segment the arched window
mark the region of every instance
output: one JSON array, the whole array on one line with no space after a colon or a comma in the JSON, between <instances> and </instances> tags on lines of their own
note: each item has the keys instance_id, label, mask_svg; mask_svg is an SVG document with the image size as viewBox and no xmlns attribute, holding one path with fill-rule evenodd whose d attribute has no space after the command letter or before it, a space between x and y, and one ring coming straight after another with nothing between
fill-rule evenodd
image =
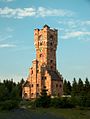
<instances>
[{"instance_id":1,"label":"arched window","mask_svg":"<svg viewBox=\"0 0 90 119\"><path fill-rule=\"evenodd\" d=\"M33 69L31 72L31 76L33 73Z\"/></svg>"},{"instance_id":2,"label":"arched window","mask_svg":"<svg viewBox=\"0 0 90 119\"><path fill-rule=\"evenodd\" d=\"M38 88L39 86L39 84L35 84L37 85Z\"/></svg>"},{"instance_id":3,"label":"arched window","mask_svg":"<svg viewBox=\"0 0 90 119\"><path fill-rule=\"evenodd\" d=\"M42 54L40 54L40 57L42 57Z\"/></svg>"},{"instance_id":4,"label":"arched window","mask_svg":"<svg viewBox=\"0 0 90 119\"><path fill-rule=\"evenodd\" d=\"M58 87L58 84L56 84L56 87Z\"/></svg>"},{"instance_id":5,"label":"arched window","mask_svg":"<svg viewBox=\"0 0 90 119\"><path fill-rule=\"evenodd\" d=\"M60 89L62 87L61 83L60 85Z\"/></svg>"},{"instance_id":6,"label":"arched window","mask_svg":"<svg viewBox=\"0 0 90 119\"><path fill-rule=\"evenodd\" d=\"M33 93L31 93L31 96L33 96Z\"/></svg>"},{"instance_id":7,"label":"arched window","mask_svg":"<svg viewBox=\"0 0 90 119\"><path fill-rule=\"evenodd\" d=\"M27 93L24 93L24 97L27 97L28 96Z\"/></svg>"},{"instance_id":8,"label":"arched window","mask_svg":"<svg viewBox=\"0 0 90 119\"><path fill-rule=\"evenodd\" d=\"M51 66L51 69L53 69L53 66Z\"/></svg>"},{"instance_id":9,"label":"arched window","mask_svg":"<svg viewBox=\"0 0 90 119\"><path fill-rule=\"evenodd\" d=\"M52 46L53 44L51 41L50 45Z\"/></svg>"},{"instance_id":10,"label":"arched window","mask_svg":"<svg viewBox=\"0 0 90 119\"><path fill-rule=\"evenodd\" d=\"M42 46L42 42L40 42L40 46Z\"/></svg>"},{"instance_id":11,"label":"arched window","mask_svg":"<svg viewBox=\"0 0 90 119\"><path fill-rule=\"evenodd\" d=\"M54 62L52 61L54 60L50 60L50 63Z\"/></svg>"}]
</instances>

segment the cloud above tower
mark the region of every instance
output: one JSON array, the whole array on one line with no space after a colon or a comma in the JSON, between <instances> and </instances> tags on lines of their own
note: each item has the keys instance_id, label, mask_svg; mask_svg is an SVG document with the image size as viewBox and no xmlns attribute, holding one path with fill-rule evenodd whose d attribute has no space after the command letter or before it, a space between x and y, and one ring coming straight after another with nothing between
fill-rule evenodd
<instances>
[{"instance_id":1,"label":"cloud above tower","mask_svg":"<svg viewBox=\"0 0 90 119\"><path fill-rule=\"evenodd\" d=\"M50 8L40 7L36 8L32 7L24 8L17 8L3 7L5 8L0 8L0 17L13 18L21 19L27 17L32 17L32 16L36 17L40 17L53 16L63 16L61 17L65 16L70 17L74 15L72 14L76 14L75 13L69 10L65 9L56 9Z\"/></svg>"},{"instance_id":2,"label":"cloud above tower","mask_svg":"<svg viewBox=\"0 0 90 119\"><path fill-rule=\"evenodd\" d=\"M16 0L14 0L0 0L0 2L12 2Z\"/></svg>"}]
</instances>

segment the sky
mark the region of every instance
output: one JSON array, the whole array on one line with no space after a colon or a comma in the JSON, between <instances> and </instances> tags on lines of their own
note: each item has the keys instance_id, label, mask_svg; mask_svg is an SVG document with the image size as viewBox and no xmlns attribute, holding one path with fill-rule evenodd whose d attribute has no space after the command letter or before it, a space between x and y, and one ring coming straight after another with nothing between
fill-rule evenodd
<instances>
[{"instance_id":1,"label":"sky","mask_svg":"<svg viewBox=\"0 0 90 119\"><path fill-rule=\"evenodd\" d=\"M21 78L27 79L29 73L29 69L32 65L32 60L35 59L34 35L34 29L38 28L41 29L46 24L52 28L58 29L58 36L57 57L57 67L58 71L62 74L63 78L68 80L72 82L74 77L78 80L80 78L84 81L87 76L90 81L90 0L0 0L0 78L1 80L14 78L13 79L17 82L21 80Z\"/></svg>"}]
</instances>

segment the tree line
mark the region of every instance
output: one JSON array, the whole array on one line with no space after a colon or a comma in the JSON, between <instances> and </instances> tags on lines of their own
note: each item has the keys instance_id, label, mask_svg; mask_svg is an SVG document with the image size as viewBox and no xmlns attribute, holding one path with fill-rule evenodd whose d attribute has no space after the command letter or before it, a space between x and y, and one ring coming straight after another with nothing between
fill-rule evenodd
<instances>
[{"instance_id":1,"label":"tree line","mask_svg":"<svg viewBox=\"0 0 90 119\"><path fill-rule=\"evenodd\" d=\"M85 81L80 80L82 79L80 77L78 81L74 78L72 83L71 85L70 81L64 80L63 85L63 91L64 95L71 95L71 99L73 99L74 103L77 105L85 107L90 107L90 82L87 77Z\"/></svg>"},{"instance_id":2,"label":"tree line","mask_svg":"<svg viewBox=\"0 0 90 119\"><path fill-rule=\"evenodd\" d=\"M44 89L43 88L39 98L34 100L28 101L28 104L26 105L31 105L28 107L32 106L30 107L50 107L61 108L65 108L82 107L90 107L90 82L87 77L85 81L80 80L82 79L80 77L78 81L74 78L72 83L71 85L70 81L64 80L63 83L63 96L61 97L57 97L51 98L50 94L48 97L47 92L47 90L45 86ZM3 110L7 109L8 110L15 108L18 108L20 105L21 104L23 105L25 101L25 99L23 102L22 95L22 84L24 83L24 79L21 79L21 81L17 83L13 81L13 79L10 80L6 79L8 80L3 80L3 82L0 82L0 109Z\"/></svg>"},{"instance_id":3,"label":"tree line","mask_svg":"<svg viewBox=\"0 0 90 119\"><path fill-rule=\"evenodd\" d=\"M27 106L31 107L29 106L34 107L41 107L46 108L50 107L59 108L81 108L79 109L89 108L90 106L90 83L87 77L85 81L85 82L80 79L82 78L79 78L78 82L74 77L73 82L71 85L70 81L64 80L63 83L63 96L59 97L56 96L52 98L50 95L47 95L47 91L48 91L45 86L44 88L43 88L39 97L40 98L38 98L34 100L29 101L27 105Z\"/></svg>"},{"instance_id":4,"label":"tree line","mask_svg":"<svg viewBox=\"0 0 90 119\"><path fill-rule=\"evenodd\" d=\"M63 94L66 95L72 95L74 96L85 95L83 94L88 95L90 92L90 83L87 77L84 83L81 79L80 77L78 81L77 81L74 77L73 82L71 85L70 81L64 80L63 85Z\"/></svg>"},{"instance_id":5,"label":"tree line","mask_svg":"<svg viewBox=\"0 0 90 119\"><path fill-rule=\"evenodd\" d=\"M24 83L24 79L21 79L21 81L17 83L13 81L13 79L10 80L6 79L8 80L3 80L3 82L0 82L0 109L4 109L2 110L7 109L8 110L13 108L17 108L19 104L22 99L22 84Z\"/></svg>"}]
</instances>

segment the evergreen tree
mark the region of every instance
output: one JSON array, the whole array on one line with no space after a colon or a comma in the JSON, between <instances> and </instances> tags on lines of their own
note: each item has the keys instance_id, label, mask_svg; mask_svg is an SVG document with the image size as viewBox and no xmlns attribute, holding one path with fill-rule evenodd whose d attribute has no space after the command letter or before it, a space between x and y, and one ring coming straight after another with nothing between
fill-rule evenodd
<instances>
[{"instance_id":1,"label":"evergreen tree","mask_svg":"<svg viewBox=\"0 0 90 119\"><path fill-rule=\"evenodd\" d=\"M71 84L68 80L68 83L65 79L63 85L64 96L65 95L70 95L71 93Z\"/></svg>"},{"instance_id":2,"label":"evergreen tree","mask_svg":"<svg viewBox=\"0 0 90 119\"><path fill-rule=\"evenodd\" d=\"M50 106L50 102L51 100L50 95L47 95L47 91L48 91L44 85L44 89L43 87L40 97L41 98L36 99L36 106L38 107L42 107L46 108Z\"/></svg>"},{"instance_id":3,"label":"evergreen tree","mask_svg":"<svg viewBox=\"0 0 90 119\"><path fill-rule=\"evenodd\" d=\"M72 93L71 91L72 95L72 96L76 96L78 91L78 87L76 79L74 78L72 85Z\"/></svg>"},{"instance_id":4,"label":"evergreen tree","mask_svg":"<svg viewBox=\"0 0 90 119\"><path fill-rule=\"evenodd\" d=\"M78 85L78 95L82 95L82 94L84 91L84 85L82 80L80 79L82 78L79 78Z\"/></svg>"},{"instance_id":5,"label":"evergreen tree","mask_svg":"<svg viewBox=\"0 0 90 119\"><path fill-rule=\"evenodd\" d=\"M72 89L71 84L68 80L67 86L68 84L68 95L71 95L71 87Z\"/></svg>"},{"instance_id":6,"label":"evergreen tree","mask_svg":"<svg viewBox=\"0 0 90 119\"><path fill-rule=\"evenodd\" d=\"M67 82L68 81L64 80L63 87L63 94L66 95L67 95Z\"/></svg>"},{"instance_id":7,"label":"evergreen tree","mask_svg":"<svg viewBox=\"0 0 90 119\"><path fill-rule=\"evenodd\" d=\"M89 82L87 77L85 81L85 85L84 89L86 94L89 92L90 94L90 82Z\"/></svg>"},{"instance_id":8,"label":"evergreen tree","mask_svg":"<svg viewBox=\"0 0 90 119\"><path fill-rule=\"evenodd\" d=\"M22 86L24 83L25 82L23 78L22 78L20 82L17 83L19 84L17 84L20 97L22 97Z\"/></svg>"}]
</instances>

